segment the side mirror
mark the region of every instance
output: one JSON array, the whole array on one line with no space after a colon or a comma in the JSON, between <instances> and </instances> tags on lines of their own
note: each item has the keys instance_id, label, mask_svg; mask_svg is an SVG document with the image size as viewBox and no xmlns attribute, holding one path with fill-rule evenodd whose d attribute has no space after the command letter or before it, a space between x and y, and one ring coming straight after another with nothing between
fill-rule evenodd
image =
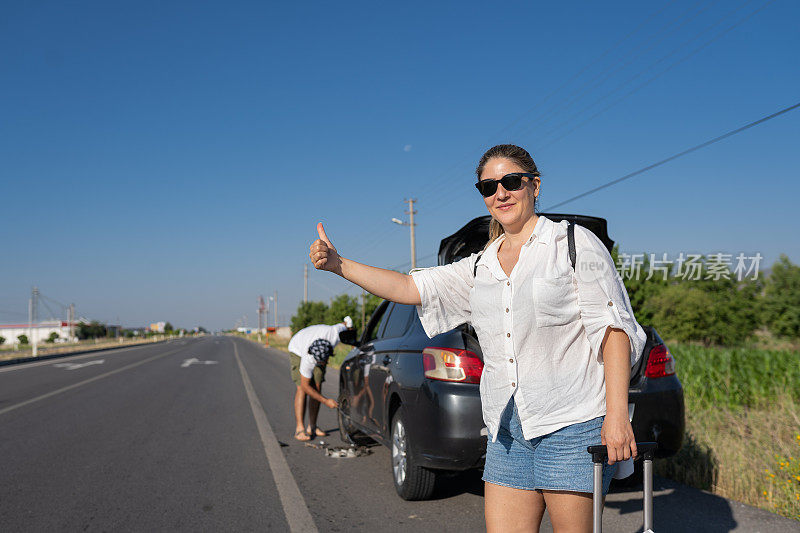
<instances>
[{"instance_id":1,"label":"side mirror","mask_svg":"<svg viewBox=\"0 0 800 533\"><path fill-rule=\"evenodd\" d=\"M358 342L357 338L357 334L355 329L347 329L340 332L339 337L340 342L347 345L356 346Z\"/></svg>"}]
</instances>

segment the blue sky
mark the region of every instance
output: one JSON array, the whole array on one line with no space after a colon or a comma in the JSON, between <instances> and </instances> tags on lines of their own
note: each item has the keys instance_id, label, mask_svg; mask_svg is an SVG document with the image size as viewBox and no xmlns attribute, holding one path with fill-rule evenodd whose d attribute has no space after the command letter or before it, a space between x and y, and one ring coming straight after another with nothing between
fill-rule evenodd
<instances>
[{"instance_id":1,"label":"blue sky","mask_svg":"<svg viewBox=\"0 0 800 533\"><path fill-rule=\"evenodd\" d=\"M230 327L245 313L254 325L257 295L279 291L279 315L286 321L302 297L302 270L319 219L343 256L385 267L408 267L408 229L390 223L391 217L406 218L404 198L417 197L417 253L428 266L441 238L486 210L474 187L474 166L485 148L504 141L526 146L543 172L543 208L800 101L798 3L790 1L657 1L653 2L345 3L187 2L48 2L7 4L0 19L0 178L2 182L0 322L24 321L31 285L57 301L75 303L80 315L134 326L165 319L182 326ZM610 233L626 252L762 253L766 268L782 253L800 263L795 206L800 189L800 109L645 174L558 209L608 218ZM331 275L310 270L309 297L322 300L355 287Z\"/></svg>"}]
</instances>

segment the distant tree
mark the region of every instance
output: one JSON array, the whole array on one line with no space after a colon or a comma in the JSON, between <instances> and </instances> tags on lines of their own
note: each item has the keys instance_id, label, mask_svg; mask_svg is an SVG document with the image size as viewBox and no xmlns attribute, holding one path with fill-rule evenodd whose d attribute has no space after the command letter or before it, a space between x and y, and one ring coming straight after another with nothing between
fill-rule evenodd
<instances>
[{"instance_id":1,"label":"distant tree","mask_svg":"<svg viewBox=\"0 0 800 533\"><path fill-rule=\"evenodd\" d=\"M170 322L166 322L164 328L164 329L166 333L172 332L175 330Z\"/></svg>"},{"instance_id":2,"label":"distant tree","mask_svg":"<svg viewBox=\"0 0 800 533\"><path fill-rule=\"evenodd\" d=\"M707 342L713 321L709 311L713 304L713 299L709 294L687 283L671 285L645 303L647 312L652 318L652 325L656 327L662 337L668 340L676 340L682 342L697 340Z\"/></svg>"},{"instance_id":3,"label":"distant tree","mask_svg":"<svg viewBox=\"0 0 800 533\"><path fill-rule=\"evenodd\" d=\"M786 336L795 338L800 337L800 266L793 264L785 254L781 254L779 260L773 265L770 273L765 282L764 307L764 319L771 332L777 335Z\"/></svg>"},{"instance_id":4,"label":"distant tree","mask_svg":"<svg viewBox=\"0 0 800 533\"><path fill-rule=\"evenodd\" d=\"M331 302L330 306L327 308L324 322L327 324L333 324L341 322L345 316L349 316L355 321L360 314L360 298L353 297L346 294L342 294L334 298Z\"/></svg>"},{"instance_id":5,"label":"distant tree","mask_svg":"<svg viewBox=\"0 0 800 533\"><path fill-rule=\"evenodd\" d=\"M670 271L665 278L662 272L655 270L647 280L651 267L650 254L645 253L642 263L637 273L623 275L623 282L626 288L633 310L638 322L647 325L652 324L654 317L649 306L644 305L666 288L669 284ZM618 259L618 245L616 245L611 254L616 266Z\"/></svg>"},{"instance_id":6,"label":"distant tree","mask_svg":"<svg viewBox=\"0 0 800 533\"><path fill-rule=\"evenodd\" d=\"M17 338L20 344L25 345L29 344L29 340L27 336L28 335L23 334L21 336L20 334Z\"/></svg>"},{"instance_id":7,"label":"distant tree","mask_svg":"<svg viewBox=\"0 0 800 533\"><path fill-rule=\"evenodd\" d=\"M637 321L647 324L640 316L650 318L662 337L681 341L697 341L707 345L739 345L751 337L760 323L759 302L760 283L750 281L738 281L733 273L728 272L728 279L721 275L719 280L704 274L698 279L671 278L668 286L652 293L641 305L641 313L637 312Z\"/></svg>"},{"instance_id":8,"label":"distant tree","mask_svg":"<svg viewBox=\"0 0 800 533\"><path fill-rule=\"evenodd\" d=\"M295 314L291 319L291 328L292 334L310 325L325 323L328 306L322 302L301 302Z\"/></svg>"},{"instance_id":9,"label":"distant tree","mask_svg":"<svg viewBox=\"0 0 800 533\"><path fill-rule=\"evenodd\" d=\"M208 330L203 327L204 326L199 326L198 329L198 333L208 333Z\"/></svg>"},{"instance_id":10,"label":"distant tree","mask_svg":"<svg viewBox=\"0 0 800 533\"><path fill-rule=\"evenodd\" d=\"M50 343L55 343L56 340L60 338L59 337L58 333L54 331L55 332L52 332L46 340L45 342Z\"/></svg>"},{"instance_id":11,"label":"distant tree","mask_svg":"<svg viewBox=\"0 0 800 533\"><path fill-rule=\"evenodd\" d=\"M77 337L81 340L92 338L106 337L108 332L106 326L96 321L88 323L81 322L78 326L76 332Z\"/></svg>"}]
</instances>

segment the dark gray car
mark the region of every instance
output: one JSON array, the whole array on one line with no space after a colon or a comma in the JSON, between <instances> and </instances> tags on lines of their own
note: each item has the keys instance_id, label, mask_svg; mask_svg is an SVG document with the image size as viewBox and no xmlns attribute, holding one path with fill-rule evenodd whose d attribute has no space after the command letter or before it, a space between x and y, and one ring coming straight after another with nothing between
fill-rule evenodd
<instances>
[{"instance_id":1,"label":"dark gray car","mask_svg":"<svg viewBox=\"0 0 800 533\"><path fill-rule=\"evenodd\" d=\"M466 324L431 339L425 334L414 307L384 301L373 314L361 339L342 339L355 346L342 365L340 373L339 422L341 437L347 442L363 443L376 441L391 448L393 480L398 493L405 500L428 499L432 494L437 474L443 471L456 471L482 467L485 453L486 433L481 412L479 381L483 366L483 357L474 330ZM632 424L637 441L659 442L658 457L672 456L681 447L684 431L683 389L674 372L675 360L653 327L643 326L647 339L642 358L631 371L629 401L633 407ZM439 253L439 263L444 264L458 260L482 249L488 238L488 217L480 217L470 222L453 235L442 240ZM610 250L613 245L607 234L605 219L576 215L545 214L553 221L571 220L593 231Z\"/></svg>"}]
</instances>

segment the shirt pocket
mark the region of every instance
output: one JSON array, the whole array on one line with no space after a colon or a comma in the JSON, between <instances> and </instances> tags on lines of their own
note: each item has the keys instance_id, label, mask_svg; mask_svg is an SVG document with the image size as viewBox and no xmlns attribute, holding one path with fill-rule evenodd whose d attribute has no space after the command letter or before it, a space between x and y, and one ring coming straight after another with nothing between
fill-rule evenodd
<instances>
[{"instance_id":1,"label":"shirt pocket","mask_svg":"<svg viewBox=\"0 0 800 533\"><path fill-rule=\"evenodd\" d=\"M573 283L572 274L555 278L532 278L532 286L534 310L537 326L544 327L566 325L579 318L579 312L575 290Z\"/></svg>"}]
</instances>

